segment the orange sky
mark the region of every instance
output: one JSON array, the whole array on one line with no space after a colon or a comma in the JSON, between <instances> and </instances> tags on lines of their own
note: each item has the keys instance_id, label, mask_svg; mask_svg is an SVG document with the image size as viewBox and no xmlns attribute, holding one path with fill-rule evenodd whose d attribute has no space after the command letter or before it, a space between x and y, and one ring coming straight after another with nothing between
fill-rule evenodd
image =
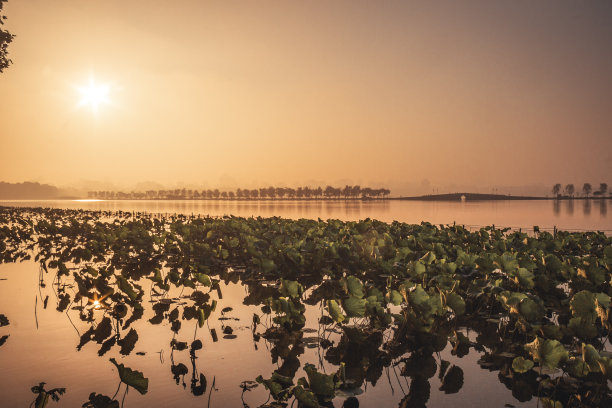
<instances>
[{"instance_id":1,"label":"orange sky","mask_svg":"<svg viewBox=\"0 0 612 408\"><path fill-rule=\"evenodd\" d=\"M554 183L612 183L612 1L473 1L383 2L337 1L279 2L127 1L9 0L5 7L6 28L17 35L9 50L13 63L0 77L0 180L15 182L31 180L63 185L82 185L94 180L130 189L139 181L153 181L169 186L183 184L204 187L359 183L363 185L386 186L398 194L466 186L478 187L541 185L547 188ZM110 86L111 105L101 106L96 114L80 103L76 87L85 85L91 77Z\"/></svg>"}]
</instances>

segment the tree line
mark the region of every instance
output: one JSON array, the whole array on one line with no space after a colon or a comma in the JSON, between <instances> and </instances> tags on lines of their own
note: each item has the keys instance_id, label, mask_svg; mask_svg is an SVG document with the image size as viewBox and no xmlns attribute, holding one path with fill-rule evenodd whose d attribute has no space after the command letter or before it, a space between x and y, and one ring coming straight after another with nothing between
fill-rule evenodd
<instances>
[{"instance_id":1,"label":"tree line","mask_svg":"<svg viewBox=\"0 0 612 408\"><path fill-rule=\"evenodd\" d=\"M347 185L343 188L330 186L313 188L307 187L290 188L286 187L272 187L253 189L240 189L227 191L216 189L199 190L195 189L150 190L143 192L88 191L88 198L97 199L178 199L184 200L197 199L363 199L376 199L387 198L391 190L384 188L376 189L357 185L353 186Z\"/></svg>"},{"instance_id":2,"label":"tree line","mask_svg":"<svg viewBox=\"0 0 612 408\"><path fill-rule=\"evenodd\" d=\"M574 184L568 184L563 187L559 182L553 186L552 191L554 197L559 198L573 198L576 193L576 189ZM582 187L582 191L583 197L589 198L592 194L593 197L606 197L608 192L608 187L607 183L600 183L599 190L593 192L593 186L589 183L584 183Z\"/></svg>"}]
</instances>

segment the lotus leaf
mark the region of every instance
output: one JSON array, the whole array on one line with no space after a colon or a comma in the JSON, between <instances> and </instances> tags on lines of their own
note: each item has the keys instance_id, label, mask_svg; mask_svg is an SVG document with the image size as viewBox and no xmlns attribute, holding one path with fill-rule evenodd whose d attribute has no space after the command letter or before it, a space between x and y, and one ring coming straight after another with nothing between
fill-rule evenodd
<instances>
[{"instance_id":1,"label":"lotus leaf","mask_svg":"<svg viewBox=\"0 0 612 408\"><path fill-rule=\"evenodd\" d=\"M353 276L348 276L346 279L346 283L348 291L350 295L358 298L362 298L364 296L363 283L357 278Z\"/></svg>"},{"instance_id":2,"label":"lotus leaf","mask_svg":"<svg viewBox=\"0 0 612 408\"><path fill-rule=\"evenodd\" d=\"M446 298L446 302L448 306L452 309L455 314L459 316L465 313L466 304L464 300L461 296L456 293L449 293Z\"/></svg>"},{"instance_id":3,"label":"lotus leaf","mask_svg":"<svg viewBox=\"0 0 612 408\"><path fill-rule=\"evenodd\" d=\"M559 367L559 363L565 361L568 357L568 353L560 342L556 340L551 340L549 339L543 340L537 336L534 341L525 345L525 349L530 353L535 361L540 363L540 366L543 366L553 370Z\"/></svg>"},{"instance_id":4,"label":"lotus leaf","mask_svg":"<svg viewBox=\"0 0 612 408\"><path fill-rule=\"evenodd\" d=\"M334 398L336 385L334 379L334 375L328 375L317 371L314 365L308 363L303 367L308 377L308 381L311 391L319 398L324 401L330 401Z\"/></svg>"},{"instance_id":5,"label":"lotus leaf","mask_svg":"<svg viewBox=\"0 0 612 408\"><path fill-rule=\"evenodd\" d=\"M328 311L333 320L337 322L338 323L342 323L345 319L346 318L343 314L341 309L337 302L334 300L329 300L327 301Z\"/></svg>"},{"instance_id":6,"label":"lotus leaf","mask_svg":"<svg viewBox=\"0 0 612 408\"><path fill-rule=\"evenodd\" d=\"M532 369L534 365L533 361L528 359L524 359L524 358L520 356L515 358L514 357L512 364L512 368L515 372L520 373L524 373Z\"/></svg>"},{"instance_id":7,"label":"lotus leaf","mask_svg":"<svg viewBox=\"0 0 612 408\"><path fill-rule=\"evenodd\" d=\"M343 307L346 312L348 317L363 317L365 316L367 300L363 299L354 296L350 296L343 300Z\"/></svg>"},{"instance_id":8,"label":"lotus leaf","mask_svg":"<svg viewBox=\"0 0 612 408\"><path fill-rule=\"evenodd\" d=\"M120 379L123 383L134 388L141 394L146 394L148 390L148 378L144 377L143 373L126 367L122 364L118 364L114 358L111 358L110 361L112 363L117 367Z\"/></svg>"},{"instance_id":9,"label":"lotus leaf","mask_svg":"<svg viewBox=\"0 0 612 408\"><path fill-rule=\"evenodd\" d=\"M301 284L296 281L292 281L283 279L281 279L281 284L280 291L282 295L288 297L295 298L299 297L303 293L303 289Z\"/></svg>"},{"instance_id":10,"label":"lotus leaf","mask_svg":"<svg viewBox=\"0 0 612 408\"><path fill-rule=\"evenodd\" d=\"M297 385L293 390L293 393L298 401L300 406L306 408L319 408L320 406L316 397L312 392L304 389L301 385Z\"/></svg>"},{"instance_id":11,"label":"lotus leaf","mask_svg":"<svg viewBox=\"0 0 612 408\"><path fill-rule=\"evenodd\" d=\"M589 370L592 372L599 372L600 368L598 362L601 358L599 353L592 345L588 344L582 343L582 358L587 365Z\"/></svg>"}]
</instances>

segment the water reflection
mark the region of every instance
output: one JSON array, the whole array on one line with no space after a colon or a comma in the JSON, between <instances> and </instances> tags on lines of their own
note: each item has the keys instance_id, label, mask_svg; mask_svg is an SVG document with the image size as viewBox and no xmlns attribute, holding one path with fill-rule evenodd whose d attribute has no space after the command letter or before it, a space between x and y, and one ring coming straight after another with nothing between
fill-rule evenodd
<instances>
[{"instance_id":1,"label":"water reflection","mask_svg":"<svg viewBox=\"0 0 612 408\"><path fill-rule=\"evenodd\" d=\"M469 228L477 228L487 225L493 225L528 230L537 225L544 230L552 230L555 225L557 229L578 230L612 230L612 218L608 217L609 199L592 199L588 200L491 201L439 202L390 200L376 201L313 200L309 201L290 200L278 201L256 201L244 200L226 201L204 200L132 200L85 202L66 200L1 201L0 205L14 206L66 208L112 211L134 211L166 215L179 213L212 216L232 215L246 217L266 217L277 216L285 218L292 218L358 220L368 218L389 222L396 221L419 224L424 221L434 224L454 224L465 225ZM574 211L577 204L582 207L579 212ZM592 206L597 206L599 210L594 214Z\"/></svg>"},{"instance_id":2,"label":"water reflection","mask_svg":"<svg viewBox=\"0 0 612 408\"><path fill-rule=\"evenodd\" d=\"M583 214L588 217L591 213L591 199L585 199L587 200L583 200Z\"/></svg>"},{"instance_id":3,"label":"water reflection","mask_svg":"<svg viewBox=\"0 0 612 408\"><path fill-rule=\"evenodd\" d=\"M553 200L552 203L553 207L553 211L554 215L558 217L560 215L561 211L561 201L559 200Z\"/></svg>"}]
</instances>

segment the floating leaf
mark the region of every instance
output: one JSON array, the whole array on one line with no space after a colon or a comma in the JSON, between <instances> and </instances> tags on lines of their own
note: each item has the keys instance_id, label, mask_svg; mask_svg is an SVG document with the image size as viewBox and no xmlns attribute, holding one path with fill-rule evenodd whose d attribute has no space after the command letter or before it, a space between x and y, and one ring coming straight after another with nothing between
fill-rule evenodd
<instances>
[{"instance_id":1,"label":"floating leaf","mask_svg":"<svg viewBox=\"0 0 612 408\"><path fill-rule=\"evenodd\" d=\"M515 372L520 373L524 373L532 369L534 365L533 361L519 356L519 357L514 358L513 362L512 363L512 368Z\"/></svg>"},{"instance_id":2,"label":"floating leaf","mask_svg":"<svg viewBox=\"0 0 612 408\"><path fill-rule=\"evenodd\" d=\"M120 379L123 383L134 388L141 394L146 394L148 390L148 378L144 377L143 373L139 371L133 370L127 367L122 364L118 364L114 358L111 358L110 361L112 363L117 367Z\"/></svg>"},{"instance_id":3,"label":"floating leaf","mask_svg":"<svg viewBox=\"0 0 612 408\"><path fill-rule=\"evenodd\" d=\"M316 397L313 392L305 390L300 384L294 388L293 392L296 398L299 402L299 406L306 408L319 408L320 406L318 402Z\"/></svg>"},{"instance_id":4,"label":"floating leaf","mask_svg":"<svg viewBox=\"0 0 612 408\"><path fill-rule=\"evenodd\" d=\"M549 339L543 340L537 336L534 341L525 345L525 349L532 355L533 359L541 365L553 370L559 367L559 363L566 360L568 357L568 353L560 342L556 340L551 340Z\"/></svg>"},{"instance_id":5,"label":"floating leaf","mask_svg":"<svg viewBox=\"0 0 612 408\"><path fill-rule=\"evenodd\" d=\"M459 295L455 293L449 293L446 298L447 305L450 307L457 316L463 315L465 312L466 304L463 298Z\"/></svg>"},{"instance_id":6,"label":"floating leaf","mask_svg":"<svg viewBox=\"0 0 612 408\"><path fill-rule=\"evenodd\" d=\"M364 296L363 285L361 281L357 278L353 276L348 276L346 279L348 291L350 295L359 298L363 298Z\"/></svg>"},{"instance_id":7,"label":"floating leaf","mask_svg":"<svg viewBox=\"0 0 612 408\"><path fill-rule=\"evenodd\" d=\"M314 365L307 363L304 367L304 371L307 373L309 386L312 391L316 396L324 401L331 401L334 396L335 384L333 375L328 375L323 373L319 373L316 369Z\"/></svg>"},{"instance_id":8,"label":"floating leaf","mask_svg":"<svg viewBox=\"0 0 612 408\"><path fill-rule=\"evenodd\" d=\"M363 299L354 296L350 296L343 300L343 307L346 312L348 317L364 317L365 315L367 300Z\"/></svg>"},{"instance_id":9,"label":"floating leaf","mask_svg":"<svg viewBox=\"0 0 612 408\"><path fill-rule=\"evenodd\" d=\"M110 397L92 392L89 396L89 401L83 404L81 408L119 408L119 402L110 398Z\"/></svg>"},{"instance_id":10,"label":"floating leaf","mask_svg":"<svg viewBox=\"0 0 612 408\"><path fill-rule=\"evenodd\" d=\"M345 317L342 312L341 308L335 300L328 300L327 305L328 307L328 311L333 320L338 323L342 323L345 319Z\"/></svg>"}]
</instances>

